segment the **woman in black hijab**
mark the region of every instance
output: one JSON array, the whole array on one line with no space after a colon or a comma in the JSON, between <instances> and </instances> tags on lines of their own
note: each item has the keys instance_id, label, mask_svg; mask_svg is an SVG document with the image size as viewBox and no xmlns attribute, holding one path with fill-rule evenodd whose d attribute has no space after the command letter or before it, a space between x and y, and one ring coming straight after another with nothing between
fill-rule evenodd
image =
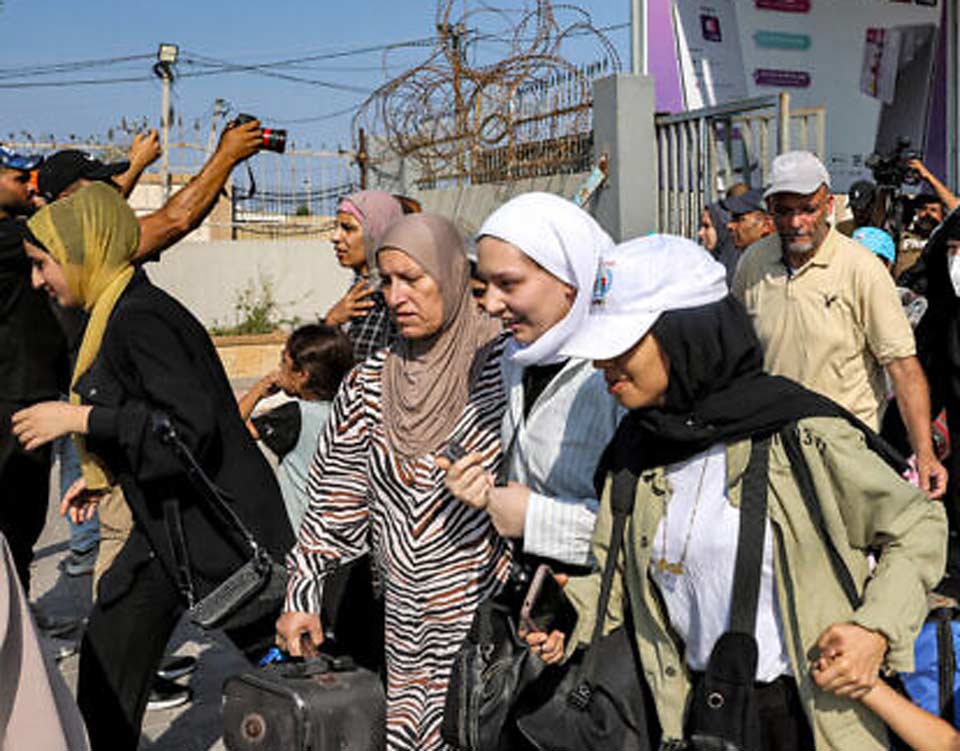
<instances>
[{"instance_id":1,"label":"woman in black hijab","mask_svg":"<svg viewBox=\"0 0 960 751\"><path fill-rule=\"evenodd\" d=\"M621 625L623 608L629 605L632 632L666 742L683 739L690 691L700 682L719 638L730 629L742 499L758 489L744 489L747 465L756 444L770 437L766 491L754 636L757 647L754 695L758 709L759 748L805 751L815 748L874 749L887 747L883 724L857 700L874 686L881 668L912 670L914 637L926 611L926 596L943 571L945 527L942 508L899 477L880 439L831 402L786 379L763 374L759 344L743 307L726 293L723 269L686 240L654 235L618 246L602 263L590 319L565 348L567 355L594 358L615 397L632 412L621 424L601 464L605 487L593 551L603 567L612 526L611 475L625 467L639 478L604 630ZM565 591L580 615L573 635L535 633L527 637L533 651L550 663L562 659L564 641L572 648L589 642L595 622L600 575L570 579ZM804 466L811 493L805 497L792 467ZM871 576L869 550L880 550L879 563Z\"/></svg>"},{"instance_id":2,"label":"woman in black hijab","mask_svg":"<svg viewBox=\"0 0 960 751\"><path fill-rule=\"evenodd\" d=\"M733 239L727 226L731 218L730 214L723 206L721 201L717 201L706 206L702 211L700 226L698 230L697 237L701 245L725 268L727 285L731 286L740 255L733 243Z\"/></svg>"}]
</instances>

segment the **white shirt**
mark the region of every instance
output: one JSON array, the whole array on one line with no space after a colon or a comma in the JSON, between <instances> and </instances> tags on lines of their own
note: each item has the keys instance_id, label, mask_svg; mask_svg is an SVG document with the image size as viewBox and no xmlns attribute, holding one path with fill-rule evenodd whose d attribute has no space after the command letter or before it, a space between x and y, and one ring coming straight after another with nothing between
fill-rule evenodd
<instances>
[{"instance_id":1,"label":"white shirt","mask_svg":"<svg viewBox=\"0 0 960 751\"><path fill-rule=\"evenodd\" d=\"M523 367L505 357L502 366L507 403L502 425L502 446L507 455L508 479L528 486L531 490L525 520L523 551L576 565L587 565L592 561L591 540L599 505L593 485L593 477L600 457L613 435L625 411L608 392L603 376L589 361L571 358L537 398L528 416L524 418Z\"/></svg>"},{"instance_id":2,"label":"white shirt","mask_svg":"<svg viewBox=\"0 0 960 751\"><path fill-rule=\"evenodd\" d=\"M740 518L739 509L731 505L726 495L726 454L724 445L718 445L686 461L667 467L666 474L672 493L665 516L658 525L651 562L651 575L664 599L671 624L685 643L687 664L692 670L704 671L717 639L729 629L735 564ZM758 644L757 680L767 682L791 673L775 591L772 536L768 517L766 526L755 636ZM675 574L659 570L656 563L662 558L671 563L682 561L683 573ZM682 551L689 531L690 538L685 557Z\"/></svg>"}]
</instances>

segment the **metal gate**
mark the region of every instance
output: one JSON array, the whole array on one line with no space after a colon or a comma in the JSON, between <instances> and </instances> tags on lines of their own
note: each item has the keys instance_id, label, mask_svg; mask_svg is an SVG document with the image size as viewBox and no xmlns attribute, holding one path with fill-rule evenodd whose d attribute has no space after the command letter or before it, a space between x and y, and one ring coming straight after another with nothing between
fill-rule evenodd
<instances>
[{"instance_id":1,"label":"metal gate","mask_svg":"<svg viewBox=\"0 0 960 751\"><path fill-rule=\"evenodd\" d=\"M771 162L776 155L794 148L813 151L822 159L825 151L825 109L821 107L790 110L789 93L776 96L755 98L683 113L659 116L655 119L659 170L658 231L690 237L695 236L702 207L719 199L732 184L742 182L751 187L761 187L766 184Z\"/></svg>"}]
</instances>

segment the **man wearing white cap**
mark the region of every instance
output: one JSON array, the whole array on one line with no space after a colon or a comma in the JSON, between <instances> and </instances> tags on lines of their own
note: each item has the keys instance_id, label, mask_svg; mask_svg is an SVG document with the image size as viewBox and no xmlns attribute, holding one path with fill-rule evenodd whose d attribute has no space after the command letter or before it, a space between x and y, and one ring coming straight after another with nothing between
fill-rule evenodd
<instances>
[{"instance_id":1,"label":"man wearing white cap","mask_svg":"<svg viewBox=\"0 0 960 751\"><path fill-rule=\"evenodd\" d=\"M913 333L900 305L892 278L865 247L837 232L828 222L834 206L828 171L812 153L793 150L774 159L771 184L764 194L778 232L754 244L741 259L733 284L733 294L745 304L764 349L764 367L768 372L789 377L841 404L875 430L879 427L885 392L884 369L890 378L917 462L922 488L933 497L939 497L946 489L946 470L934 456L930 425L930 401L926 378L918 361Z\"/></svg>"}]
</instances>

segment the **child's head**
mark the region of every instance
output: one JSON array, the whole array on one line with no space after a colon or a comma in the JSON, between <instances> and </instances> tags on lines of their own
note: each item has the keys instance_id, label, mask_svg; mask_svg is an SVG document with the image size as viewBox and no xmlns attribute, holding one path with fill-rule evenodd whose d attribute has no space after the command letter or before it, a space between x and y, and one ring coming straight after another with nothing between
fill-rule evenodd
<instances>
[{"instance_id":1,"label":"child's head","mask_svg":"<svg viewBox=\"0 0 960 751\"><path fill-rule=\"evenodd\" d=\"M322 324L309 324L295 329L288 338L281 358L282 382L281 386L286 393L311 401L328 401L333 398L343 378L354 365L352 342L338 328Z\"/></svg>"}]
</instances>

